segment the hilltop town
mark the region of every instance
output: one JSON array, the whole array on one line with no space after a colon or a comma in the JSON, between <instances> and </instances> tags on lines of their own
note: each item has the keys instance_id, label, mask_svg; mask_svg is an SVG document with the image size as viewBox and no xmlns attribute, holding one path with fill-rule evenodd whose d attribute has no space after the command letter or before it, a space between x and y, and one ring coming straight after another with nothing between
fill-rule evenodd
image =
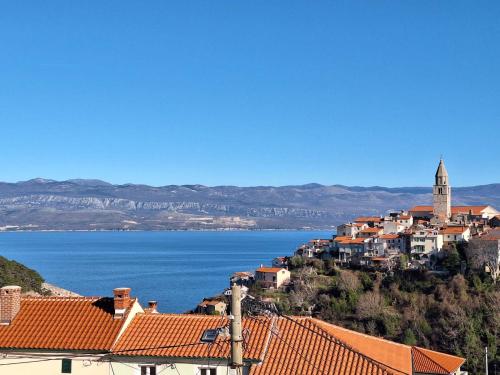
<instances>
[{"instance_id":1,"label":"hilltop town","mask_svg":"<svg viewBox=\"0 0 500 375\"><path fill-rule=\"evenodd\" d=\"M470 357L468 367L476 371L485 370L481 358L483 345L493 344L500 315L496 282L500 272L500 213L490 205L451 206L451 188L445 164L441 159L436 172L433 190L433 206L417 206L379 216L362 216L338 226L336 235L325 239L313 239L297 248L293 254L274 258L270 266L261 265L253 272L234 272L230 281L241 284L244 292L264 302L273 304L286 313L318 317L364 333L381 336L407 344L420 344ZM227 308L224 298L207 298L198 305L196 312L211 315L224 314ZM471 326L458 325L466 318ZM485 320L484 314L491 317Z\"/></svg>"},{"instance_id":2,"label":"hilltop town","mask_svg":"<svg viewBox=\"0 0 500 375\"><path fill-rule=\"evenodd\" d=\"M302 245L294 252L294 256L312 259L330 260L340 267L364 268L369 270L422 269L447 272L442 261L453 251L462 250L467 258L467 263L458 266L477 268L485 268L495 280L498 276L499 258L497 242L500 238L500 211L489 205L451 206L451 187L448 174L443 160L441 160L436 171L433 189L433 205L426 206L420 205L405 210L390 212L380 216L360 216L350 222L337 226L337 234L327 239L313 239ZM285 283L277 275L288 267L289 255L272 259L272 268L262 267L256 270L256 281L275 277L276 281L273 287L278 287ZM261 276L270 272L277 274L272 276Z\"/></svg>"}]
</instances>

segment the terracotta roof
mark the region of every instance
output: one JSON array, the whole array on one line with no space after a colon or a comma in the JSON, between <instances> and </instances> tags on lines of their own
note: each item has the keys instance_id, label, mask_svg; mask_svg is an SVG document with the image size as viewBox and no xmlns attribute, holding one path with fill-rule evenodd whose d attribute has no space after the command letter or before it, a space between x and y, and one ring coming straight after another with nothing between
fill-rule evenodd
<instances>
[{"instance_id":1,"label":"terracotta roof","mask_svg":"<svg viewBox=\"0 0 500 375\"><path fill-rule=\"evenodd\" d=\"M366 228L360 231L362 232L359 233L377 233L383 230L383 228L380 228L376 227L374 228Z\"/></svg>"},{"instance_id":2,"label":"terracotta roof","mask_svg":"<svg viewBox=\"0 0 500 375\"><path fill-rule=\"evenodd\" d=\"M368 239L366 238L355 238L353 239L350 238L346 239L338 241L339 243L344 244L363 244Z\"/></svg>"},{"instance_id":3,"label":"terracotta roof","mask_svg":"<svg viewBox=\"0 0 500 375\"><path fill-rule=\"evenodd\" d=\"M481 215L483 210L487 208L489 206L485 205L480 205L482 206L452 206L451 209L452 214L456 214L460 213L465 214L469 214L470 211L474 215Z\"/></svg>"},{"instance_id":4,"label":"terracotta roof","mask_svg":"<svg viewBox=\"0 0 500 375\"><path fill-rule=\"evenodd\" d=\"M365 223L353 223L354 226L361 227L367 224Z\"/></svg>"},{"instance_id":5,"label":"terracotta roof","mask_svg":"<svg viewBox=\"0 0 500 375\"><path fill-rule=\"evenodd\" d=\"M348 241L346 240L350 240L353 238L350 236L338 236L336 237L335 237L334 241L339 242Z\"/></svg>"},{"instance_id":6,"label":"terracotta roof","mask_svg":"<svg viewBox=\"0 0 500 375\"><path fill-rule=\"evenodd\" d=\"M461 358L447 355L420 348L415 348L355 332L309 317L270 318L266 317L243 318L243 330L247 332L244 359L260 363L250 366L250 375L326 374L361 375L400 375L412 373L412 352L416 353L413 361L415 366L430 374L441 374L442 369L457 368L465 361ZM116 356L150 356L176 358L230 358L230 345L227 337L220 334L213 345L201 343L200 339L204 331L227 326L228 322L227 318L195 315L153 314L138 314L112 350Z\"/></svg>"},{"instance_id":7,"label":"terracotta roof","mask_svg":"<svg viewBox=\"0 0 500 375\"><path fill-rule=\"evenodd\" d=\"M127 356L156 356L176 358L228 358L230 354L230 344L229 339L220 334L216 340L214 346L203 343L200 340L205 330L225 327L229 324L227 318L223 317L199 315L177 314L140 314L136 316L118 341L113 350L116 355ZM270 336L272 319L263 317L243 320L243 330L248 333L244 355L245 360L262 360L266 346Z\"/></svg>"},{"instance_id":8,"label":"terracotta roof","mask_svg":"<svg viewBox=\"0 0 500 375\"><path fill-rule=\"evenodd\" d=\"M383 234L379 236L380 238L385 239L395 239L399 238L399 235L397 234Z\"/></svg>"},{"instance_id":9,"label":"terracotta roof","mask_svg":"<svg viewBox=\"0 0 500 375\"><path fill-rule=\"evenodd\" d=\"M451 226L443 228L440 232L440 234L461 234L465 232L469 229L468 227L456 226Z\"/></svg>"},{"instance_id":10,"label":"terracotta roof","mask_svg":"<svg viewBox=\"0 0 500 375\"><path fill-rule=\"evenodd\" d=\"M433 206L425 206L419 205L421 206L416 206L412 207L409 211L416 212L425 212L429 211L432 212L433 210Z\"/></svg>"},{"instance_id":11,"label":"terracotta roof","mask_svg":"<svg viewBox=\"0 0 500 375\"><path fill-rule=\"evenodd\" d=\"M415 372L431 374L449 374L454 372L466 361L462 358L430 350L397 343L377 337L371 336L353 331L324 322L319 320L315 320L317 324L334 337L342 341L354 349L387 366L388 370L395 374L412 374L412 364L415 368ZM442 372L444 368L447 372Z\"/></svg>"},{"instance_id":12,"label":"terracotta roof","mask_svg":"<svg viewBox=\"0 0 500 375\"><path fill-rule=\"evenodd\" d=\"M344 344L330 335L324 328L327 324L315 319L302 317L296 317L292 318L296 323L284 318L279 318L276 323L275 335L273 333L263 364L252 366L250 370L250 375L269 375L312 374L375 375L397 374L375 361Z\"/></svg>"},{"instance_id":13,"label":"terracotta roof","mask_svg":"<svg viewBox=\"0 0 500 375\"><path fill-rule=\"evenodd\" d=\"M279 272L285 268L273 267L261 267L257 269L256 272L267 273L275 273Z\"/></svg>"},{"instance_id":14,"label":"terracotta roof","mask_svg":"<svg viewBox=\"0 0 500 375\"><path fill-rule=\"evenodd\" d=\"M20 310L10 325L0 326L0 348L48 349L87 350L109 350L117 337L125 319L113 319L114 305L113 298L83 297L23 297L21 301Z\"/></svg>"},{"instance_id":15,"label":"terracotta roof","mask_svg":"<svg viewBox=\"0 0 500 375\"><path fill-rule=\"evenodd\" d=\"M375 216L373 217L359 217L354 220L354 221L359 223L370 222L380 222L383 220L379 217Z\"/></svg>"},{"instance_id":16,"label":"terracotta roof","mask_svg":"<svg viewBox=\"0 0 500 375\"><path fill-rule=\"evenodd\" d=\"M465 214L469 214L471 211L473 215L481 215L483 210L487 208L489 206L485 205L480 205L482 206L452 206L451 209L451 213L454 214L458 214L460 213ZM414 207L410 209L410 211L417 212L425 212L429 211L432 212L433 210L433 206L414 206Z\"/></svg>"},{"instance_id":17,"label":"terracotta roof","mask_svg":"<svg viewBox=\"0 0 500 375\"><path fill-rule=\"evenodd\" d=\"M355 350L360 351L377 361L385 364L393 369L392 372L396 374L412 374L411 353L411 347L383 339L356 332L318 320L315 320L317 324L323 328L327 332L334 337L344 342Z\"/></svg>"},{"instance_id":18,"label":"terracotta roof","mask_svg":"<svg viewBox=\"0 0 500 375\"><path fill-rule=\"evenodd\" d=\"M435 374L452 374L466 361L462 358L418 347L412 347L413 364L415 372Z\"/></svg>"},{"instance_id":19,"label":"terracotta roof","mask_svg":"<svg viewBox=\"0 0 500 375\"><path fill-rule=\"evenodd\" d=\"M410 215L400 215L398 218L398 220L408 220L412 218L412 216Z\"/></svg>"}]
</instances>

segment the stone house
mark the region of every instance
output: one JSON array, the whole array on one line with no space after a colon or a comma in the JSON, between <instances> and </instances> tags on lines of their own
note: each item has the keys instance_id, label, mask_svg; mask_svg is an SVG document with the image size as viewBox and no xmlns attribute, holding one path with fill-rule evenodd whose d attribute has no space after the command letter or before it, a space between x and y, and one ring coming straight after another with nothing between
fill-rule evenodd
<instances>
[{"instance_id":1,"label":"stone house","mask_svg":"<svg viewBox=\"0 0 500 375\"><path fill-rule=\"evenodd\" d=\"M274 267L259 267L255 272L255 279L263 288L278 289L290 281L291 273L287 269Z\"/></svg>"}]
</instances>

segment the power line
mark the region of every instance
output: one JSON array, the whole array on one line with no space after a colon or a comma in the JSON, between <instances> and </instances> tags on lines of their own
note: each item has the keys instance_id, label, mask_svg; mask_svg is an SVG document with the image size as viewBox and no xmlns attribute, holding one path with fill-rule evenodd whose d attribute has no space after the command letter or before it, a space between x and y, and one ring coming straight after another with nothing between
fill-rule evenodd
<instances>
[{"instance_id":1,"label":"power line","mask_svg":"<svg viewBox=\"0 0 500 375\"><path fill-rule=\"evenodd\" d=\"M283 342L286 345L294 352L315 369L321 373L326 374L326 373L313 364L308 358L304 356L294 347L278 334L278 333L274 332L272 328L270 328L270 334L273 335ZM262 322L258 319L254 317L249 317L249 318L254 320L260 324L264 324L264 322Z\"/></svg>"},{"instance_id":2,"label":"power line","mask_svg":"<svg viewBox=\"0 0 500 375\"><path fill-rule=\"evenodd\" d=\"M270 306L257 300L254 297L248 296L251 297L250 307L256 307L259 312L269 313L278 315L278 316L287 320L314 334L318 335L323 338L331 342L355 353L359 355L369 362L376 365L396 371L403 374L410 375L408 373L392 367L374 359L362 353L343 342L322 332L319 332L301 323L294 319L279 312L279 310L272 304Z\"/></svg>"},{"instance_id":3,"label":"power line","mask_svg":"<svg viewBox=\"0 0 500 375\"><path fill-rule=\"evenodd\" d=\"M56 359L50 358L52 359L44 359L28 361L18 362L4 363L0 364L0 366L4 366L15 365L31 363L43 362L55 360ZM22 356L21 358L23 358Z\"/></svg>"}]
</instances>

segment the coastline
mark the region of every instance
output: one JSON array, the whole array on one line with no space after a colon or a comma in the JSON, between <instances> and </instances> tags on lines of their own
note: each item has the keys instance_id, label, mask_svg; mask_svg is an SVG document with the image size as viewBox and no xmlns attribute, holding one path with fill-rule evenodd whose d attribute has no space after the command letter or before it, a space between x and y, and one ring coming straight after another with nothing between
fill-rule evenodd
<instances>
[{"instance_id":1,"label":"coastline","mask_svg":"<svg viewBox=\"0 0 500 375\"><path fill-rule=\"evenodd\" d=\"M35 230L31 229L11 230L4 230L0 229L0 233L23 233L32 232L36 233L55 232L75 232L79 233L86 232L139 232L143 233L148 232L153 232L157 233L166 232L294 232L298 231L305 232L328 231L336 231L336 227L332 227L330 228L290 228L284 229L278 228L272 229L274 228L265 229L267 228L249 229L238 228L204 229L179 229L147 230L142 230L116 229L112 230L108 229L93 230L89 229L47 229Z\"/></svg>"}]
</instances>

